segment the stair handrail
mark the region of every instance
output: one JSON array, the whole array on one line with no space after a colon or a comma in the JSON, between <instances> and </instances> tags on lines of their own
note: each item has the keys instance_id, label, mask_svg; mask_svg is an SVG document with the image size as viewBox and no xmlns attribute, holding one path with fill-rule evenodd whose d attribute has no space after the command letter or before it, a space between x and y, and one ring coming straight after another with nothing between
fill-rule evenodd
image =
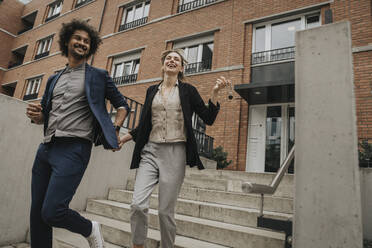
<instances>
[{"instance_id":1,"label":"stair handrail","mask_svg":"<svg viewBox=\"0 0 372 248\"><path fill-rule=\"evenodd\" d=\"M284 176L294 157L295 148L295 144L293 146L283 162L281 166L277 172L270 185L258 184L250 182L245 182L242 184L242 188L243 192L256 194L260 194L261 196L260 216L263 216L263 208L264 194L270 194L270 195L274 194L276 190Z\"/></svg>"}]
</instances>

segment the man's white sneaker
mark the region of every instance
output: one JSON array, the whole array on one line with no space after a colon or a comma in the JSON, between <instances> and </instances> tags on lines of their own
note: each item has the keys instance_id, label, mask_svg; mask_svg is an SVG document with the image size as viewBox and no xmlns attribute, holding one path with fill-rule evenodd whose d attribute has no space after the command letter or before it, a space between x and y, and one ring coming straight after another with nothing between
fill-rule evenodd
<instances>
[{"instance_id":1,"label":"man's white sneaker","mask_svg":"<svg viewBox=\"0 0 372 248\"><path fill-rule=\"evenodd\" d=\"M98 222L94 221L92 221L92 232L90 236L87 239L90 246L90 248L104 248L104 242L102 234L101 235L100 225Z\"/></svg>"}]
</instances>

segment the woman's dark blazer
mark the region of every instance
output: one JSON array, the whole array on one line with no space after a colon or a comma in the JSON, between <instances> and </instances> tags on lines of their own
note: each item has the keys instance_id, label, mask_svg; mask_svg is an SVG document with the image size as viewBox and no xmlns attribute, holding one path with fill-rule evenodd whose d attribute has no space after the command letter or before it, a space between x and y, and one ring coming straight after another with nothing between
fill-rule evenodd
<instances>
[{"instance_id":1,"label":"woman's dark blazer","mask_svg":"<svg viewBox=\"0 0 372 248\"><path fill-rule=\"evenodd\" d=\"M200 169L205 169L199 157L197 146L192 126L192 116L194 112L208 125L212 125L216 118L220 108L219 104L215 105L209 100L208 106L206 106L200 95L195 87L187 83L179 82L178 86L179 88L179 95L184 118L184 127L185 125L187 139L186 144L186 163L191 167L196 166ZM150 86L147 90L145 101L138 126L130 132L136 144L133 153L131 165L131 169L138 168L141 158L141 152L143 148L148 141L152 127L152 116L151 109L153 100L158 90L159 84Z\"/></svg>"}]
</instances>

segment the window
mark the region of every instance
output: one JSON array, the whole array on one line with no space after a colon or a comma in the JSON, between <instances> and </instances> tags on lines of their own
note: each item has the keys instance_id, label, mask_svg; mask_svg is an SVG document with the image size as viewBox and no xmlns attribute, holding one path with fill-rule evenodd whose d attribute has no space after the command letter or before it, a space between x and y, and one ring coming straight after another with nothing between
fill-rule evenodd
<instances>
[{"instance_id":1,"label":"window","mask_svg":"<svg viewBox=\"0 0 372 248\"><path fill-rule=\"evenodd\" d=\"M87 3L93 1L91 0L77 0L75 7L76 8L77 8Z\"/></svg>"},{"instance_id":2,"label":"window","mask_svg":"<svg viewBox=\"0 0 372 248\"><path fill-rule=\"evenodd\" d=\"M49 36L51 37L48 37L39 41L38 44L38 46L36 54L35 59L38 59L49 55L49 53L51 46L53 38L53 36Z\"/></svg>"},{"instance_id":3,"label":"window","mask_svg":"<svg viewBox=\"0 0 372 248\"><path fill-rule=\"evenodd\" d=\"M207 4L208 4L218 1L216 0L179 0L178 12L182 12L196 8L203 6Z\"/></svg>"},{"instance_id":4,"label":"window","mask_svg":"<svg viewBox=\"0 0 372 248\"><path fill-rule=\"evenodd\" d=\"M17 33L19 35L27 31L32 29L34 25L37 14L37 11L34 12L24 17L21 18L23 26L21 30Z\"/></svg>"},{"instance_id":5,"label":"window","mask_svg":"<svg viewBox=\"0 0 372 248\"><path fill-rule=\"evenodd\" d=\"M140 64L140 54L138 51L137 53L133 53L118 57L113 60L112 76L114 81L117 85L121 85L136 82Z\"/></svg>"},{"instance_id":6,"label":"window","mask_svg":"<svg viewBox=\"0 0 372 248\"><path fill-rule=\"evenodd\" d=\"M150 1L147 1L125 8L121 24L118 31L122 31L127 29L136 27L142 25L146 23L148 18L150 6Z\"/></svg>"},{"instance_id":7,"label":"window","mask_svg":"<svg viewBox=\"0 0 372 248\"><path fill-rule=\"evenodd\" d=\"M25 94L23 98L23 100L27 100L36 99L39 91L40 86L42 79L42 77L35 77L37 78L28 79L27 82L27 86Z\"/></svg>"},{"instance_id":8,"label":"window","mask_svg":"<svg viewBox=\"0 0 372 248\"><path fill-rule=\"evenodd\" d=\"M295 32L299 30L320 26L320 14L316 12L316 14L300 16L282 21L278 21L265 24L259 24L255 26L253 32L252 65L262 63L293 59L295 54Z\"/></svg>"},{"instance_id":9,"label":"window","mask_svg":"<svg viewBox=\"0 0 372 248\"><path fill-rule=\"evenodd\" d=\"M27 44L26 46L19 48L16 49L12 51L12 55L11 59L8 64L8 69L18 66L23 64L25 55L27 50Z\"/></svg>"},{"instance_id":10,"label":"window","mask_svg":"<svg viewBox=\"0 0 372 248\"><path fill-rule=\"evenodd\" d=\"M186 59L188 63L185 67L185 74L189 74L207 71L210 71L212 67L213 48L214 46L213 39L213 35L209 35L194 39L178 42L175 43L174 48L180 48L184 50Z\"/></svg>"},{"instance_id":11,"label":"window","mask_svg":"<svg viewBox=\"0 0 372 248\"><path fill-rule=\"evenodd\" d=\"M63 1L61 0L59 0L49 5L48 9L48 13L46 18L45 21L46 22L55 18L59 16L60 15L63 3Z\"/></svg>"}]
</instances>

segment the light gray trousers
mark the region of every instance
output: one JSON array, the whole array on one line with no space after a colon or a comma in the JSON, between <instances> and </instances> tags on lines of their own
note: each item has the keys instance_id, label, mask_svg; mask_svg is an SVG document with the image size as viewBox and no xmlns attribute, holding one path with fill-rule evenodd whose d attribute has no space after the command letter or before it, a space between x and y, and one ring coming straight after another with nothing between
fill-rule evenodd
<instances>
[{"instance_id":1,"label":"light gray trousers","mask_svg":"<svg viewBox=\"0 0 372 248\"><path fill-rule=\"evenodd\" d=\"M140 245L144 244L147 236L148 224L148 213L150 196L156 184L159 184L158 201L159 199L158 210L161 238L161 248L173 248L176 234L176 225L174 217L175 211L175 207L178 195L185 176L186 158L186 147L184 142L172 143L158 143L148 142L143 149L141 155L141 161L137 171L133 197L131 208L131 224L132 240L133 244Z\"/></svg>"}]
</instances>

